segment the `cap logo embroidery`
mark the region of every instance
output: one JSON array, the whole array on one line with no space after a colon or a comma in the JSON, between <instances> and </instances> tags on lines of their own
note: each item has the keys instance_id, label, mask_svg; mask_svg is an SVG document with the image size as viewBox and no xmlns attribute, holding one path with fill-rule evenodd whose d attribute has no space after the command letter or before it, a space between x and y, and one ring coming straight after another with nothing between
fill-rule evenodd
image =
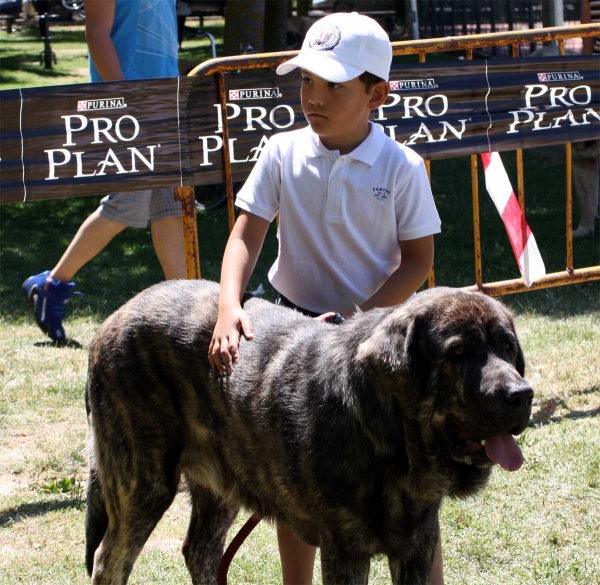
<instances>
[{"instance_id":1,"label":"cap logo embroidery","mask_svg":"<svg viewBox=\"0 0 600 585\"><path fill-rule=\"evenodd\" d=\"M334 25L326 25L314 32L308 44L311 49L320 51L331 50L337 46L341 38L341 33L338 27Z\"/></svg>"}]
</instances>

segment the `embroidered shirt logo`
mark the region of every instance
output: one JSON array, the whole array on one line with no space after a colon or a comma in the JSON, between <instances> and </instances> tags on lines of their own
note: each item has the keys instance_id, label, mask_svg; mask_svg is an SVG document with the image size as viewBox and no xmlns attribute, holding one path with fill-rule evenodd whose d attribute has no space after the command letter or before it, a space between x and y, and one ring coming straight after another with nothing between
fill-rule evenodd
<instances>
[{"instance_id":1,"label":"embroidered shirt logo","mask_svg":"<svg viewBox=\"0 0 600 585\"><path fill-rule=\"evenodd\" d=\"M378 201L386 201L388 198L390 194L390 190L386 188L382 187L373 187L373 190L372 188L374 198Z\"/></svg>"},{"instance_id":2,"label":"embroidered shirt logo","mask_svg":"<svg viewBox=\"0 0 600 585\"><path fill-rule=\"evenodd\" d=\"M128 107L123 97L113 98L95 100L83 100L77 102L77 111L105 110L112 109L120 109Z\"/></svg>"},{"instance_id":3,"label":"embroidered shirt logo","mask_svg":"<svg viewBox=\"0 0 600 585\"><path fill-rule=\"evenodd\" d=\"M337 46L341 38L341 33L338 27L334 25L324 25L314 31L309 40L308 45L311 49L319 51L331 50Z\"/></svg>"}]
</instances>

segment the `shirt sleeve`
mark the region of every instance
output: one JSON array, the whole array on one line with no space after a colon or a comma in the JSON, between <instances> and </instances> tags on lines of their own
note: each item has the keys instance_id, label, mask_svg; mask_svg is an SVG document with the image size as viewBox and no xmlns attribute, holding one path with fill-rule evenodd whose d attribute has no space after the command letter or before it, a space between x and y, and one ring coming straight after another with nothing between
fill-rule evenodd
<instances>
[{"instance_id":1,"label":"shirt sleeve","mask_svg":"<svg viewBox=\"0 0 600 585\"><path fill-rule=\"evenodd\" d=\"M435 205L423 159L412 151L407 167L399 181L395 201L397 224L397 232L399 241L412 240L441 232L441 222Z\"/></svg>"},{"instance_id":2,"label":"shirt sleeve","mask_svg":"<svg viewBox=\"0 0 600 585\"><path fill-rule=\"evenodd\" d=\"M237 196L235 203L237 207L260 217L270 222L275 218L279 211L280 201L281 173L281 159L279 150L276 140L272 137L260 155L258 160Z\"/></svg>"}]
</instances>

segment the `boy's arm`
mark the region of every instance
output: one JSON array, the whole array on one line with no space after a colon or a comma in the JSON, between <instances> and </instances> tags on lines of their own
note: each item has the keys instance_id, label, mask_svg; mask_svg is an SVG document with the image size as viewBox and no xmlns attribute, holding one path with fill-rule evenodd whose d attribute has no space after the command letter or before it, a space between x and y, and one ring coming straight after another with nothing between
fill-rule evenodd
<instances>
[{"instance_id":1,"label":"boy's arm","mask_svg":"<svg viewBox=\"0 0 600 585\"><path fill-rule=\"evenodd\" d=\"M403 303L418 289L427 277L432 266L434 253L434 239L432 234L424 237L400 242L401 252L401 265L375 294L361 305L361 310L366 311L375 307L383 307Z\"/></svg>"},{"instance_id":2,"label":"boy's arm","mask_svg":"<svg viewBox=\"0 0 600 585\"><path fill-rule=\"evenodd\" d=\"M124 77L118 55L110 35L114 23L116 0L85 0L85 34L91 58L103 81L110 81L123 80Z\"/></svg>"},{"instance_id":3,"label":"boy's arm","mask_svg":"<svg viewBox=\"0 0 600 585\"><path fill-rule=\"evenodd\" d=\"M233 364L239 360L238 350L240 337L240 331L247 339L252 339L253 333L250 319L241 306L241 301L264 241L270 222L249 212L241 211L229 238L224 255L221 274L221 286L219 304L219 313L209 350L209 360L212 367L218 369L220 375L232 374Z\"/></svg>"}]
</instances>

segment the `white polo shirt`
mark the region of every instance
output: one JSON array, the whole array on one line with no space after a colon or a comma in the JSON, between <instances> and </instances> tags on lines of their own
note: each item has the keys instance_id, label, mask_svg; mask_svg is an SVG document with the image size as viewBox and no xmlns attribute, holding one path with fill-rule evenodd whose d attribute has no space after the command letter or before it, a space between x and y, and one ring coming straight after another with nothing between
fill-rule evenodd
<instances>
[{"instance_id":1,"label":"white polo shirt","mask_svg":"<svg viewBox=\"0 0 600 585\"><path fill-rule=\"evenodd\" d=\"M271 222L280 213L278 257L269 272L269 280L276 290L298 306L318 313L351 309L369 299L401 264L400 241L415 239L440 232L440 220L435 206L423 160L418 154L386 136L378 127L371 123L369 135L355 150L346 155L326 149L310 127L274 135L269 141L236 199L236 206Z\"/></svg>"}]
</instances>

